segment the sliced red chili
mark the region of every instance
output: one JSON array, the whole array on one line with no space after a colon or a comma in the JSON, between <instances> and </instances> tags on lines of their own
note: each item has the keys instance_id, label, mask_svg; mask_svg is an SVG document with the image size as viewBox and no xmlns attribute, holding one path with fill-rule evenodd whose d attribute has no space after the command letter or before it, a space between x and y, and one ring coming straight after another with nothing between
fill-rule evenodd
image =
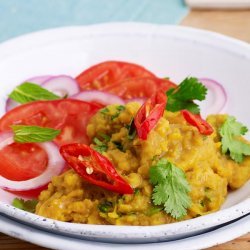
<instances>
[{"instance_id":1,"label":"sliced red chili","mask_svg":"<svg viewBox=\"0 0 250 250\"><path fill-rule=\"evenodd\" d=\"M160 118L163 116L166 105L167 98L166 94L162 91L155 93L151 98L147 99L147 100L139 110L136 115L134 121L137 133L139 138L143 140L146 140L149 133L156 125Z\"/></svg>"},{"instance_id":2,"label":"sliced red chili","mask_svg":"<svg viewBox=\"0 0 250 250\"><path fill-rule=\"evenodd\" d=\"M105 157L85 144L68 144L60 147L60 152L63 157L69 165L71 167L84 179L89 182L93 184L108 190L122 194L132 194L133 190L129 184L116 172L115 168L111 162Z\"/></svg>"},{"instance_id":3,"label":"sliced red chili","mask_svg":"<svg viewBox=\"0 0 250 250\"><path fill-rule=\"evenodd\" d=\"M191 125L197 127L197 128L201 134L205 135L209 135L213 133L214 130L213 129L210 124L205 121L205 120L201 118L200 114L194 114L190 112L187 110L182 110L181 112L186 121Z\"/></svg>"}]
</instances>

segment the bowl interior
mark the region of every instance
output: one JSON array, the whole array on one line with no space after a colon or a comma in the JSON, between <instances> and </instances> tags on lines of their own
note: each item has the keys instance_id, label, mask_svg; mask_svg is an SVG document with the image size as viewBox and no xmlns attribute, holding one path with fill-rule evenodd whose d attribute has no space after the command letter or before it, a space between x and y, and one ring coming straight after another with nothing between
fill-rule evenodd
<instances>
[{"instance_id":1,"label":"bowl interior","mask_svg":"<svg viewBox=\"0 0 250 250\"><path fill-rule=\"evenodd\" d=\"M46 31L25 36L0 45L0 84L1 88L0 97L0 116L4 114L6 97L14 87L24 80L36 75L61 74L77 75L83 70L96 63L107 60L119 60L137 63L144 66L161 77L169 77L174 81L178 83L187 76L206 77L214 79L221 83L227 91L228 101L226 112L236 116L242 122L250 128L250 118L248 108L248 104L250 89L249 81L250 77L250 50L246 44L217 35L202 31L178 27L149 25L145 24L107 24L95 26L68 28ZM250 181L245 186L238 190L230 193L223 207L225 214L230 212L229 208L246 200L250 195ZM205 101L202 105L203 114L210 113Z\"/></svg>"}]
</instances>

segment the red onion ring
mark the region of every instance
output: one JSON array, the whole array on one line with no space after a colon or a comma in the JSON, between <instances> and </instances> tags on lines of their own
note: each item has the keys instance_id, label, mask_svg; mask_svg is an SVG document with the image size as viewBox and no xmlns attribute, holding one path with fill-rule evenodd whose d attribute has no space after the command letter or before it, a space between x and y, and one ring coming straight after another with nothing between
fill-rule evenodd
<instances>
[{"instance_id":1,"label":"red onion ring","mask_svg":"<svg viewBox=\"0 0 250 250\"><path fill-rule=\"evenodd\" d=\"M47 142L43 143L38 143L38 145L46 151L48 155L48 164L46 170L40 175L31 179L23 181L14 181L7 179L2 176L0 176L0 188L11 191L24 191L33 190L43 186L50 182L52 177L58 175L63 171L65 164L65 162L61 156L59 152L58 148L54 143L50 142ZM13 134L9 132L5 133L1 133L0 136L0 150L6 146L11 144L14 142L13 138Z\"/></svg>"},{"instance_id":2,"label":"red onion ring","mask_svg":"<svg viewBox=\"0 0 250 250\"><path fill-rule=\"evenodd\" d=\"M53 77L52 75L43 75L39 76L36 76L28 79L23 82L27 82L34 83L40 85L44 83L46 81Z\"/></svg>"},{"instance_id":3,"label":"red onion ring","mask_svg":"<svg viewBox=\"0 0 250 250\"><path fill-rule=\"evenodd\" d=\"M9 98L8 98L5 105L5 109L6 113L11 110L20 105L20 104Z\"/></svg>"},{"instance_id":4,"label":"red onion ring","mask_svg":"<svg viewBox=\"0 0 250 250\"><path fill-rule=\"evenodd\" d=\"M23 82L29 82L34 83L39 85L53 77L50 75L42 75L40 76L36 76L28 79ZM9 98L8 98L6 102L6 104L5 108L6 112L7 112L16 107L20 105L20 104Z\"/></svg>"},{"instance_id":5,"label":"red onion ring","mask_svg":"<svg viewBox=\"0 0 250 250\"><path fill-rule=\"evenodd\" d=\"M61 75L53 77L52 77L47 80L41 84L42 87L60 96L60 97L71 96L76 94L80 92L80 89L78 84L72 77L65 75Z\"/></svg>"},{"instance_id":6,"label":"red onion ring","mask_svg":"<svg viewBox=\"0 0 250 250\"><path fill-rule=\"evenodd\" d=\"M223 112L226 106L227 100L227 96L225 88L219 83L217 81L207 78L199 78L199 81L207 87L208 91L206 102L203 103L207 106L204 108L204 112L207 114L211 114L211 113L215 114L218 113Z\"/></svg>"},{"instance_id":7,"label":"red onion ring","mask_svg":"<svg viewBox=\"0 0 250 250\"><path fill-rule=\"evenodd\" d=\"M24 200L28 198L21 195L19 195L13 194L4 190L0 188L0 192L1 202L7 203L8 204L12 204L13 200L18 197L24 199Z\"/></svg>"},{"instance_id":8,"label":"red onion ring","mask_svg":"<svg viewBox=\"0 0 250 250\"><path fill-rule=\"evenodd\" d=\"M75 80L72 77L65 75L54 76L50 75L44 75L40 76L36 76L28 79L23 82L29 82L37 84L48 90L57 94L62 97L67 96L69 96L77 94L80 90L79 86ZM6 106L5 108L6 112L7 112L16 107L20 105L19 104L11 99L9 97L6 102Z\"/></svg>"},{"instance_id":9,"label":"red onion ring","mask_svg":"<svg viewBox=\"0 0 250 250\"><path fill-rule=\"evenodd\" d=\"M50 75L44 75L40 76L36 76L28 79L22 82L29 82L34 83L39 85L43 83L45 81L53 77ZM6 102L6 104L5 108L6 112L7 112L16 107L20 105L20 104L9 98L8 98Z\"/></svg>"},{"instance_id":10,"label":"red onion ring","mask_svg":"<svg viewBox=\"0 0 250 250\"><path fill-rule=\"evenodd\" d=\"M92 90L88 91L82 91L75 95L70 97L71 99L75 99L88 102L96 102L105 105L116 104L125 105L125 101L121 98L117 96L106 92L95 90Z\"/></svg>"}]
</instances>

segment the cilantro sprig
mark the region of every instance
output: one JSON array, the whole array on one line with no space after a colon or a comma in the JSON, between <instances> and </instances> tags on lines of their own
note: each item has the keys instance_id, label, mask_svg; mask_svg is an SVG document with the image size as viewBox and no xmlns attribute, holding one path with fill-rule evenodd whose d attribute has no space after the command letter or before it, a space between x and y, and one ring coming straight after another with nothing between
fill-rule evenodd
<instances>
[{"instance_id":1,"label":"cilantro sprig","mask_svg":"<svg viewBox=\"0 0 250 250\"><path fill-rule=\"evenodd\" d=\"M12 205L15 207L28 212L34 213L35 211L36 206L38 202L38 200L34 199L30 200L26 200L26 201L22 199L16 198L12 201Z\"/></svg>"},{"instance_id":2,"label":"cilantro sprig","mask_svg":"<svg viewBox=\"0 0 250 250\"><path fill-rule=\"evenodd\" d=\"M107 144L101 141L96 137L93 139L93 141L96 145L94 147L95 150L101 153L106 152L108 148Z\"/></svg>"},{"instance_id":3,"label":"cilantro sprig","mask_svg":"<svg viewBox=\"0 0 250 250\"><path fill-rule=\"evenodd\" d=\"M166 109L170 111L174 112L185 109L188 110L193 113L196 114L200 113L200 107L192 101L197 100L201 101L206 99L205 98L207 93L207 88L201 83L200 83L198 79L193 77L190 77L185 79L175 88L172 88L168 90L166 94L167 94L168 99Z\"/></svg>"},{"instance_id":4,"label":"cilantro sprig","mask_svg":"<svg viewBox=\"0 0 250 250\"><path fill-rule=\"evenodd\" d=\"M103 140L101 140L96 137L94 137L93 141L96 145L94 147L95 150L101 153L106 152L108 148L107 142L108 143L110 141L111 137L105 134L101 133L97 136L102 139Z\"/></svg>"},{"instance_id":5,"label":"cilantro sprig","mask_svg":"<svg viewBox=\"0 0 250 250\"><path fill-rule=\"evenodd\" d=\"M235 162L240 163L244 160L244 156L249 156L250 154L250 144L246 144L248 143L243 140L239 138L244 135L248 132L248 128L236 120L236 118L232 116L229 116L219 130L219 132L222 138L221 143L222 141L222 153L227 154L225 153L229 153L230 156Z\"/></svg>"},{"instance_id":6,"label":"cilantro sprig","mask_svg":"<svg viewBox=\"0 0 250 250\"><path fill-rule=\"evenodd\" d=\"M116 107L117 112L113 115L111 117L112 122L115 118L116 119L120 114L122 110L123 112L125 110L125 106L121 105L120 105Z\"/></svg>"},{"instance_id":7,"label":"cilantro sprig","mask_svg":"<svg viewBox=\"0 0 250 250\"><path fill-rule=\"evenodd\" d=\"M11 127L14 133L14 141L20 143L33 143L31 142L37 143L41 142L52 141L55 137L59 135L61 131L55 129L37 126L16 125L12 125Z\"/></svg>"},{"instance_id":8,"label":"cilantro sprig","mask_svg":"<svg viewBox=\"0 0 250 250\"><path fill-rule=\"evenodd\" d=\"M22 104L34 101L43 100L55 100L60 99L62 98L36 84L27 82L24 83L16 87L9 95L10 98L15 101Z\"/></svg>"},{"instance_id":9,"label":"cilantro sprig","mask_svg":"<svg viewBox=\"0 0 250 250\"><path fill-rule=\"evenodd\" d=\"M111 120L112 121L116 119L118 116L119 118L120 113L125 110L125 106L121 105L117 105L119 106L116 106L116 110L118 110L113 114L110 113L111 109L110 111L107 107L102 109L100 112L102 114L110 118Z\"/></svg>"},{"instance_id":10,"label":"cilantro sprig","mask_svg":"<svg viewBox=\"0 0 250 250\"><path fill-rule=\"evenodd\" d=\"M190 191L190 187L186 179L185 173L180 169L170 162L165 159L160 159L156 165L150 168L150 181L154 186L152 198L154 205L163 205L165 212L169 213L172 217L176 219L180 219L187 214L187 209L191 204L191 200L188 194Z\"/></svg>"}]
</instances>

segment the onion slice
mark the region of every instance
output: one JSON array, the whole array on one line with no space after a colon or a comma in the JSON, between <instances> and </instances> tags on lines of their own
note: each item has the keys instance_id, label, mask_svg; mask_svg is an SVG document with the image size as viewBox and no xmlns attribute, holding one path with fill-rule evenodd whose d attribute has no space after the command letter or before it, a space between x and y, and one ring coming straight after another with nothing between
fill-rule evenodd
<instances>
[{"instance_id":1,"label":"onion slice","mask_svg":"<svg viewBox=\"0 0 250 250\"><path fill-rule=\"evenodd\" d=\"M42 87L58 95L63 98L63 97L67 96L68 97L76 94L80 92L80 89L78 84L72 77L65 75L61 75L53 77L42 83Z\"/></svg>"},{"instance_id":2,"label":"onion slice","mask_svg":"<svg viewBox=\"0 0 250 250\"><path fill-rule=\"evenodd\" d=\"M125 105L125 101L121 98L117 96L106 92L96 90L92 90L88 91L83 91L69 98L74 99L89 102L96 102L105 105L116 104Z\"/></svg>"},{"instance_id":3,"label":"onion slice","mask_svg":"<svg viewBox=\"0 0 250 250\"><path fill-rule=\"evenodd\" d=\"M54 76L48 75L43 75L39 76L36 76L28 79L22 82L27 82L34 83L40 85L46 81L52 78ZM20 105L20 104L9 98L8 98L6 102L6 104L5 108L6 112L7 112L16 107Z\"/></svg>"},{"instance_id":4,"label":"onion slice","mask_svg":"<svg viewBox=\"0 0 250 250\"><path fill-rule=\"evenodd\" d=\"M40 76L36 76L28 79L22 82L29 82L34 83L40 85L44 88L58 95L63 98L63 97L68 96L74 95L78 93L79 93L80 89L78 84L77 83L72 77L65 75L54 76L50 75L44 75ZM7 112L16 107L20 105L20 104L9 98L8 98L6 102L6 106L5 108L6 112Z\"/></svg>"},{"instance_id":5,"label":"onion slice","mask_svg":"<svg viewBox=\"0 0 250 250\"><path fill-rule=\"evenodd\" d=\"M25 200L27 199L27 197L20 195L13 194L0 188L0 198L1 198L0 202L5 202L3 203L9 204L11 205L14 199L18 197L19 198L21 198Z\"/></svg>"},{"instance_id":6,"label":"onion slice","mask_svg":"<svg viewBox=\"0 0 250 250\"><path fill-rule=\"evenodd\" d=\"M53 176L59 175L63 170L65 165L65 162L61 156L59 152L58 148L54 143L50 142L45 142L47 143L38 143L39 146L45 150L48 155L48 164L46 170L40 175L31 179L23 181L14 181L7 179L2 176L0 176L0 188L11 191L24 191L33 190L43 186L50 182ZM1 133L0 136L0 150L4 148L4 147L13 143L14 143L13 136L13 134L9 132L5 133Z\"/></svg>"},{"instance_id":7,"label":"onion slice","mask_svg":"<svg viewBox=\"0 0 250 250\"><path fill-rule=\"evenodd\" d=\"M35 76L24 81L24 82L28 82L33 83L40 85L44 83L46 81L54 77L51 75L41 75L39 76Z\"/></svg>"},{"instance_id":8,"label":"onion slice","mask_svg":"<svg viewBox=\"0 0 250 250\"><path fill-rule=\"evenodd\" d=\"M7 112L11 110L20 105L20 104L16 102L10 98L8 98L6 102L5 109L6 113Z\"/></svg>"},{"instance_id":9,"label":"onion slice","mask_svg":"<svg viewBox=\"0 0 250 250\"><path fill-rule=\"evenodd\" d=\"M202 110L203 110L206 115L211 114L211 113L214 114L224 112L227 102L227 96L225 88L219 83L217 81L207 78L199 78L199 81L207 87L208 91L206 101L207 102L201 103ZM204 104L206 106L202 107Z\"/></svg>"}]
</instances>

